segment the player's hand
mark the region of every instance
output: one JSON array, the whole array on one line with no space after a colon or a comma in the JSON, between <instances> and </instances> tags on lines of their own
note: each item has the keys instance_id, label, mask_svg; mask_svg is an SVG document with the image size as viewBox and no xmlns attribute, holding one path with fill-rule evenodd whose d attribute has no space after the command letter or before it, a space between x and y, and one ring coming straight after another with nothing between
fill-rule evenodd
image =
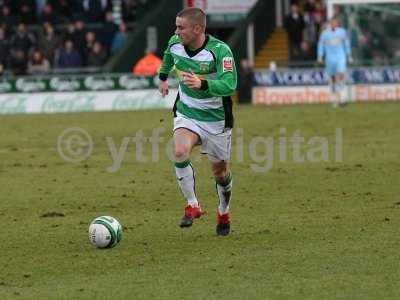
<instances>
[{"instance_id":1,"label":"player's hand","mask_svg":"<svg viewBox=\"0 0 400 300\"><path fill-rule=\"evenodd\" d=\"M190 88L195 89L200 89L201 87L201 79L196 76L193 72L189 72L191 73L183 73L182 78L182 82Z\"/></svg>"},{"instance_id":2,"label":"player's hand","mask_svg":"<svg viewBox=\"0 0 400 300\"><path fill-rule=\"evenodd\" d=\"M352 57L350 57L352 56L348 57L348 62L351 66L354 62L354 61Z\"/></svg>"},{"instance_id":3,"label":"player's hand","mask_svg":"<svg viewBox=\"0 0 400 300\"><path fill-rule=\"evenodd\" d=\"M160 80L159 83L159 90L163 98L164 97L167 95L168 95L169 91L168 81L166 80L164 81Z\"/></svg>"},{"instance_id":4,"label":"player's hand","mask_svg":"<svg viewBox=\"0 0 400 300\"><path fill-rule=\"evenodd\" d=\"M322 58L318 58L318 61L317 59L318 64L322 65L323 63L323 59Z\"/></svg>"}]
</instances>

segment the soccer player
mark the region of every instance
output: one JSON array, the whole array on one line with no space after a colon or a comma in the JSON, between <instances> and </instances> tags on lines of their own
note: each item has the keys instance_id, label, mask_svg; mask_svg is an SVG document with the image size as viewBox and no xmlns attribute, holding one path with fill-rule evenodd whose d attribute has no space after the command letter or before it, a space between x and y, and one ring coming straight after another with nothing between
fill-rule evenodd
<instances>
[{"instance_id":1,"label":"soccer player","mask_svg":"<svg viewBox=\"0 0 400 300\"><path fill-rule=\"evenodd\" d=\"M339 27L339 23L336 18L332 18L328 27L321 33L318 44L318 62L322 64L325 60L326 73L330 76L330 84L332 95L331 101L336 108L339 104L345 103L345 100L342 94L345 91L346 63L352 63L351 50L349 40L346 32L344 28Z\"/></svg>"},{"instance_id":2,"label":"soccer player","mask_svg":"<svg viewBox=\"0 0 400 300\"><path fill-rule=\"evenodd\" d=\"M207 154L216 183L216 189L219 200L216 231L218 235L228 235L230 231L230 222L229 207L232 189L232 174L229 167L231 140L231 130L233 126L232 101L230 96L234 93L237 83L237 73L232 53L228 45L212 36L205 33L206 23L206 15L200 8L186 8L177 14L175 35L171 37L164 53L163 60L159 73L159 89L163 97L168 94L168 85L167 78L170 71L174 67L179 78L179 89L173 110L174 114L174 127L173 132L175 163L175 171L178 184L187 203L180 225L182 228L191 226L195 218L199 218L203 213L195 191L195 173L190 160L192 149L197 145L201 145L202 153Z\"/></svg>"}]
</instances>

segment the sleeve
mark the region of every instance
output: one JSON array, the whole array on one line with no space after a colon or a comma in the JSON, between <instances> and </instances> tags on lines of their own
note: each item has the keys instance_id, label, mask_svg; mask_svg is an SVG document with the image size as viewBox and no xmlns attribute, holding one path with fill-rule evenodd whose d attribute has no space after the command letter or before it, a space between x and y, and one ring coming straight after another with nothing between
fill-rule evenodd
<instances>
[{"instance_id":1,"label":"sleeve","mask_svg":"<svg viewBox=\"0 0 400 300\"><path fill-rule=\"evenodd\" d=\"M343 31L344 37L344 44L345 52L347 56L347 57L351 57L352 54L351 51L350 41L347 33L344 29Z\"/></svg>"},{"instance_id":2,"label":"sleeve","mask_svg":"<svg viewBox=\"0 0 400 300\"><path fill-rule=\"evenodd\" d=\"M222 96L229 96L233 94L236 88L237 84L237 73L235 64L232 52L227 45L221 44L217 53L215 53L217 76L217 80L210 80L210 79L202 81L202 89L207 91L213 96L221 97Z\"/></svg>"},{"instance_id":3,"label":"sleeve","mask_svg":"<svg viewBox=\"0 0 400 300\"><path fill-rule=\"evenodd\" d=\"M172 36L165 51L164 52L162 63L159 70L159 79L164 81L167 79L170 72L174 65L173 57L172 56L170 50L171 45L172 45L174 40L176 40L176 35Z\"/></svg>"},{"instance_id":4,"label":"sleeve","mask_svg":"<svg viewBox=\"0 0 400 300\"><path fill-rule=\"evenodd\" d=\"M317 48L318 55L318 59L323 59L325 50L324 41L325 37L324 33L321 33L318 43L318 50Z\"/></svg>"}]
</instances>

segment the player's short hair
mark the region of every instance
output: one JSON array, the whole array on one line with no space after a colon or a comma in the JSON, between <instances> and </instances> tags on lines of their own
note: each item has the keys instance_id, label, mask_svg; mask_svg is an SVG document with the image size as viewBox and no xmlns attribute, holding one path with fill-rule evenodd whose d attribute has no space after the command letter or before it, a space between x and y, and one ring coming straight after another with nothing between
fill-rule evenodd
<instances>
[{"instance_id":1,"label":"player's short hair","mask_svg":"<svg viewBox=\"0 0 400 300\"><path fill-rule=\"evenodd\" d=\"M180 11L177 15L177 17L181 17L185 18L193 25L199 25L203 27L204 29L206 26L206 15L204 11L202 9L194 7L189 7L191 8L186 8Z\"/></svg>"}]
</instances>

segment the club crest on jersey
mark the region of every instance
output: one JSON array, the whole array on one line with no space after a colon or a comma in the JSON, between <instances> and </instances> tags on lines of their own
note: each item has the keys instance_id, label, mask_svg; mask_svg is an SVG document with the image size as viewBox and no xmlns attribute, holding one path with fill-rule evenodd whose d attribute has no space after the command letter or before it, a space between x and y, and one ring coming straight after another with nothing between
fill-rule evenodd
<instances>
[{"instance_id":1,"label":"club crest on jersey","mask_svg":"<svg viewBox=\"0 0 400 300\"><path fill-rule=\"evenodd\" d=\"M207 63L200 63L199 66L200 71L203 73L209 72L209 64Z\"/></svg>"},{"instance_id":2,"label":"club crest on jersey","mask_svg":"<svg viewBox=\"0 0 400 300\"><path fill-rule=\"evenodd\" d=\"M228 72L233 71L233 58L231 57L224 57L223 60L223 72Z\"/></svg>"}]
</instances>

